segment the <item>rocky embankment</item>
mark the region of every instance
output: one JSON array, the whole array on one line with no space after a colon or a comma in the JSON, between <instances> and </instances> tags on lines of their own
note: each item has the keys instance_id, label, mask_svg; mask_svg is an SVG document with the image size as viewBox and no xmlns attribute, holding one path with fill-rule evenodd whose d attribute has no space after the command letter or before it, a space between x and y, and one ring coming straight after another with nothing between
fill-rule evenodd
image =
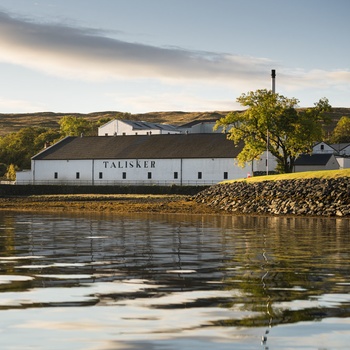
<instances>
[{"instance_id":1,"label":"rocky embankment","mask_svg":"<svg viewBox=\"0 0 350 350\"><path fill-rule=\"evenodd\" d=\"M192 199L198 203L204 203L216 210L223 210L229 213L286 215L334 216L350 216L350 177L341 177L343 178L321 179L317 178L307 179L254 182L236 182L228 184L221 184L215 185L198 193Z\"/></svg>"}]
</instances>

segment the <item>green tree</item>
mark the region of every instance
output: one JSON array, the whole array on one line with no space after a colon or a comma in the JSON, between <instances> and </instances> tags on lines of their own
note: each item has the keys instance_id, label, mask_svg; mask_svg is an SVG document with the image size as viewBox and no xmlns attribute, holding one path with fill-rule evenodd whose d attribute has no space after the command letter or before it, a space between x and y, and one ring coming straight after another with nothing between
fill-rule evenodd
<instances>
[{"instance_id":1,"label":"green tree","mask_svg":"<svg viewBox=\"0 0 350 350\"><path fill-rule=\"evenodd\" d=\"M6 173L7 169L7 168L6 164L2 163L0 163L0 179L2 176L3 178Z\"/></svg>"},{"instance_id":2,"label":"green tree","mask_svg":"<svg viewBox=\"0 0 350 350\"><path fill-rule=\"evenodd\" d=\"M80 135L89 136L94 136L98 133L96 131L97 129L94 125L94 123L82 117L68 116L64 116L59 120L60 130L62 136L82 136Z\"/></svg>"},{"instance_id":3,"label":"green tree","mask_svg":"<svg viewBox=\"0 0 350 350\"><path fill-rule=\"evenodd\" d=\"M6 176L7 179L11 181L15 181L16 179L16 170L18 170L18 166L17 168L14 164L10 164L7 169Z\"/></svg>"},{"instance_id":4,"label":"green tree","mask_svg":"<svg viewBox=\"0 0 350 350\"><path fill-rule=\"evenodd\" d=\"M322 99L312 108L296 110L296 107L299 101L295 98L287 98L282 95L274 93L270 90L263 89L241 95L236 100L243 106L248 108L242 112L231 112L216 122L215 128L223 127L224 131L228 130L228 138L237 145L241 142L244 142L244 146L238 157L239 164L243 166L247 162L259 158L264 151L269 150L272 155L276 157L278 164L278 170L281 172L292 172L295 161L298 156L303 153L310 152L314 143L321 140L323 136L323 123L326 123L328 119L325 114L331 107L326 98Z\"/></svg>"},{"instance_id":5,"label":"green tree","mask_svg":"<svg viewBox=\"0 0 350 350\"><path fill-rule=\"evenodd\" d=\"M46 143L51 143L60 138L60 132L52 129L37 127L27 127L29 128L24 128L17 132L9 134L4 137L0 138L0 162L8 165L13 164L21 169L30 167L31 157L43 149Z\"/></svg>"},{"instance_id":6,"label":"green tree","mask_svg":"<svg viewBox=\"0 0 350 350\"><path fill-rule=\"evenodd\" d=\"M350 143L350 117L346 116L342 116L339 120L331 135L331 142L334 143Z\"/></svg>"}]
</instances>

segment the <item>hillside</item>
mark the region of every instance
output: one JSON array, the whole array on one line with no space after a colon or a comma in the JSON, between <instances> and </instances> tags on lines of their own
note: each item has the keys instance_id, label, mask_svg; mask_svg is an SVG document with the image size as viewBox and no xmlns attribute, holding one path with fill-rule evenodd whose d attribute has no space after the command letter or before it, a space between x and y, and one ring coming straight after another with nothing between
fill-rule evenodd
<instances>
[{"instance_id":1,"label":"hillside","mask_svg":"<svg viewBox=\"0 0 350 350\"><path fill-rule=\"evenodd\" d=\"M93 121L106 117L114 117L121 112L116 111L104 111L85 114L77 113L65 113L43 112L23 114L0 114L0 136L3 136L9 133L17 131L24 127L35 126L58 128L58 120L64 116L68 115L87 118ZM166 123L176 125L181 125L192 121L199 120L217 119L225 116L229 112L225 111L205 112L192 112L173 111L169 112L152 112L140 114L131 114L129 119L146 121L158 123ZM350 116L350 108L332 108L331 116L332 122L326 129L327 133L331 132L334 128L338 120L343 116Z\"/></svg>"},{"instance_id":2,"label":"hillside","mask_svg":"<svg viewBox=\"0 0 350 350\"><path fill-rule=\"evenodd\" d=\"M59 127L58 122L60 118L67 115L81 117L95 121L101 118L112 118L121 113L117 111L103 111L86 114L76 113L62 113L46 112L22 114L0 114L0 136L20 130L22 128L31 126L57 128ZM181 125L195 120L204 119L217 119L225 116L229 112L188 112L174 111L172 112L153 112L141 114L131 114L129 118L132 120L137 120L158 123L166 123L176 125Z\"/></svg>"}]
</instances>

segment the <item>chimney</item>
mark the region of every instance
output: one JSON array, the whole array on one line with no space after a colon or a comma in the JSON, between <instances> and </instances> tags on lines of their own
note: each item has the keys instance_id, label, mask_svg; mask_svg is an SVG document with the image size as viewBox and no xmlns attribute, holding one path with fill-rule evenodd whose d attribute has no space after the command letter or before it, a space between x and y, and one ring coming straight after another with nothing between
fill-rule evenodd
<instances>
[{"instance_id":1,"label":"chimney","mask_svg":"<svg viewBox=\"0 0 350 350\"><path fill-rule=\"evenodd\" d=\"M275 69L273 69L271 70L272 86L272 92L275 93L275 83L276 73Z\"/></svg>"}]
</instances>

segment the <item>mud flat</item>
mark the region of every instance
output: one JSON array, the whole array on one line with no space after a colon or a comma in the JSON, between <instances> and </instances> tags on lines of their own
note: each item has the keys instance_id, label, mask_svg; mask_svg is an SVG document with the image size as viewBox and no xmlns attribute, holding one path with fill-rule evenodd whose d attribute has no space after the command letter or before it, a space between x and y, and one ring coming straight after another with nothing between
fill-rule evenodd
<instances>
[{"instance_id":1,"label":"mud flat","mask_svg":"<svg viewBox=\"0 0 350 350\"><path fill-rule=\"evenodd\" d=\"M95 212L134 213L138 212L143 213L171 213L194 214L214 214L221 211L201 203L191 200L191 196L185 195L34 195L32 196L4 196L0 197L0 210L23 211L75 212Z\"/></svg>"}]
</instances>

